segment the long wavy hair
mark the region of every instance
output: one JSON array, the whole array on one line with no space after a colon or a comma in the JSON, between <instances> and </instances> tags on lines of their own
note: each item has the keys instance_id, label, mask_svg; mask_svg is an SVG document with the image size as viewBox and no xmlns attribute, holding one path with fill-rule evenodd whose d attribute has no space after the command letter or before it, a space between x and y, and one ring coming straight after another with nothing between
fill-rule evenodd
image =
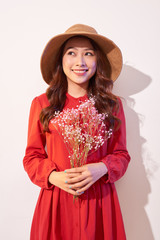
<instances>
[{"instance_id":1,"label":"long wavy hair","mask_svg":"<svg viewBox=\"0 0 160 240\"><path fill-rule=\"evenodd\" d=\"M79 36L77 37L87 38L91 43L94 49L97 59L97 68L95 73L93 77L89 81L89 85L87 91L88 97L95 96L95 106L99 113L107 113L108 117L105 119L105 123L110 127L108 128L117 129L120 123L120 120L114 116L113 111L115 112L118 111L119 106L119 102L117 97L112 92L113 82L110 78L111 74L111 69L110 64L104 53L100 48L93 40L83 36ZM66 95L68 86L66 77L63 71L62 63L63 51L66 43L69 39L61 46L58 54L56 58L56 63L53 67L52 74L52 78L49 86L46 91L46 94L50 104L48 107L42 109L40 116L40 120L43 126L44 132L49 132L49 122L54 116L55 111L62 111L66 100Z\"/></svg>"}]
</instances>

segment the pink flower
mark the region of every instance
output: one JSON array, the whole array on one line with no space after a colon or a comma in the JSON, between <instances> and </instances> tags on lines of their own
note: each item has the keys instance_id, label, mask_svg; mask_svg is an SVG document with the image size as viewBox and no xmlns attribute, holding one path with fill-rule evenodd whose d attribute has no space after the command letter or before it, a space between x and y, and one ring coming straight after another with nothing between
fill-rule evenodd
<instances>
[{"instance_id":1,"label":"pink flower","mask_svg":"<svg viewBox=\"0 0 160 240\"><path fill-rule=\"evenodd\" d=\"M59 127L58 132L63 138L68 150L70 159L71 167L77 167L81 166L85 164L89 153L95 151L104 144L107 139L111 137L112 133L112 129L107 130L104 120L108 117L108 113L98 113L95 107L95 101L94 97L87 99L84 103L79 105L75 108L70 109L66 109L61 112L55 112L54 118L51 122L55 125L57 123Z\"/></svg>"}]
</instances>

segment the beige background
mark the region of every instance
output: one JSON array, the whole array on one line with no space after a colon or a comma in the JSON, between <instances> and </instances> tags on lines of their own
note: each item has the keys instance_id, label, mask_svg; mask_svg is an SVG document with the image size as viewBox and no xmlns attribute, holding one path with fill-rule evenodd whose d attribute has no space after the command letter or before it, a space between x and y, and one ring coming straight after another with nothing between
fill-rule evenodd
<instances>
[{"instance_id":1,"label":"beige background","mask_svg":"<svg viewBox=\"0 0 160 240\"><path fill-rule=\"evenodd\" d=\"M60 1L24 0L4 1L0 0L0 6L0 98L0 109L1 113L0 124L0 209L0 239L7 240L28 240L32 217L40 188L31 183L23 168L22 161L26 145L28 117L31 101L35 96L44 92L47 86L42 79L39 66L40 58L44 46L51 37L62 32L75 23L82 23L90 25L96 28L98 32L114 40L119 46L123 52L124 64L123 70L115 85L115 93L125 98L124 104L127 126L128 149L132 157L132 161L125 176L116 183L123 214L128 240L160 240L160 223L159 219L160 213L160 152L159 141L160 125L159 97L160 83L160 34L159 30L160 16L160 0L115 0L111 1L103 0Z\"/></svg>"}]
</instances>

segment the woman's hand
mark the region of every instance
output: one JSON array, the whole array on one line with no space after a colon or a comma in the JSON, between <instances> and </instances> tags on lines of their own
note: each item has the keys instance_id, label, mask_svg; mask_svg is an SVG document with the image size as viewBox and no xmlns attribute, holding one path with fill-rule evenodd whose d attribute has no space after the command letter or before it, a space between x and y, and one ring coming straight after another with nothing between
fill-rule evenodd
<instances>
[{"instance_id":1,"label":"woman's hand","mask_svg":"<svg viewBox=\"0 0 160 240\"><path fill-rule=\"evenodd\" d=\"M65 182L66 180L69 188L72 189L77 192L75 193L81 194L85 191L92 185L100 178L108 172L106 165L102 162L98 163L87 164L81 167L73 168L65 170L65 173L68 175L65 175Z\"/></svg>"},{"instance_id":2,"label":"woman's hand","mask_svg":"<svg viewBox=\"0 0 160 240\"><path fill-rule=\"evenodd\" d=\"M54 171L52 172L51 173L49 177L49 182L54 185L67 192L73 195L77 196L81 194L82 193L77 193L76 191L77 189L70 188L70 184L69 186L68 181L72 179L72 178L76 178L81 175L79 174L81 173L76 172L78 173L69 173L69 174L63 171L59 172Z\"/></svg>"}]
</instances>

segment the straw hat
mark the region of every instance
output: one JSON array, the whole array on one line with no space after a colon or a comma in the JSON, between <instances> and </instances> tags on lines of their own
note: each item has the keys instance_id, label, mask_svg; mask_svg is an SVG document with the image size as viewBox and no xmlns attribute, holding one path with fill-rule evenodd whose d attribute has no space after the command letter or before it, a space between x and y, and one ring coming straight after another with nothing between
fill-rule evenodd
<instances>
[{"instance_id":1,"label":"straw hat","mask_svg":"<svg viewBox=\"0 0 160 240\"><path fill-rule=\"evenodd\" d=\"M114 42L107 38L97 33L97 31L93 28L89 26L81 24L77 24L72 26L68 29L62 34L60 34L52 38L47 44L42 54L41 59L41 69L42 75L45 81L45 82L49 84L52 78L52 71L53 67L55 64L56 57L61 47L65 41L74 36L79 36L77 35L85 36L95 41L103 51L106 55L111 67L111 78L114 82L117 79L121 71L122 67L122 55L120 50L116 44Z\"/></svg>"}]
</instances>

